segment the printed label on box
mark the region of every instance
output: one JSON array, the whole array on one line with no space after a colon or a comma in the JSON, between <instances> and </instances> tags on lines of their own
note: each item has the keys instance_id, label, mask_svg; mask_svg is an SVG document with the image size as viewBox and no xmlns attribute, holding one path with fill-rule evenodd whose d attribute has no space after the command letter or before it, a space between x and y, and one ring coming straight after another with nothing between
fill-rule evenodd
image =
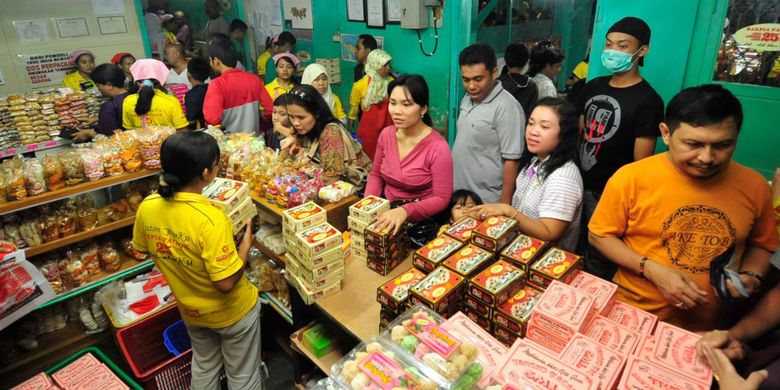
<instances>
[{"instance_id":1,"label":"printed label on box","mask_svg":"<svg viewBox=\"0 0 780 390\"><path fill-rule=\"evenodd\" d=\"M570 329L567 333L571 334L583 330L588 323L592 315L593 298L588 295L567 285L557 282L553 282L544 293L535 307L534 316L544 317L551 322L561 324L562 327Z\"/></svg>"},{"instance_id":2,"label":"printed label on box","mask_svg":"<svg viewBox=\"0 0 780 390\"><path fill-rule=\"evenodd\" d=\"M446 234L464 243L469 241L472 237L473 231L480 223L479 221L473 218L469 217L465 217L458 222L453 225L445 231L445 235Z\"/></svg>"},{"instance_id":3,"label":"printed label on box","mask_svg":"<svg viewBox=\"0 0 780 390\"><path fill-rule=\"evenodd\" d=\"M640 339L640 334L623 327L614 322L600 316L595 318L587 330L584 334L600 344L618 352L625 356L627 356L633 353Z\"/></svg>"},{"instance_id":4,"label":"printed label on box","mask_svg":"<svg viewBox=\"0 0 780 390\"><path fill-rule=\"evenodd\" d=\"M617 382L625 362L625 357L615 351L611 350L578 333L569 343L561 354L561 361L570 365L595 379L599 382L600 389L612 389Z\"/></svg>"},{"instance_id":5,"label":"printed label on box","mask_svg":"<svg viewBox=\"0 0 780 390\"><path fill-rule=\"evenodd\" d=\"M392 310L398 310L399 306L406 302L409 295L409 290L415 285L425 278L425 274L414 268L411 268L393 280L381 286L378 291L378 298L380 303L388 307Z\"/></svg>"},{"instance_id":6,"label":"printed label on box","mask_svg":"<svg viewBox=\"0 0 780 390\"><path fill-rule=\"evenodd\" d=\"M545 246L546 242L521 234L516 237L501 253L501 256L510 262L516 265L524 271L528 271L528 266L537 256L540 250Z\"/></svg>"},{"instance_id":7,"label":"printed label on box","mask_svg":"<svg viewBox=\"0 0 780 390\"><path fill-rule=\"evenodd\" d=\"M470 291L475 297L479 297L485 303L491 305L502 303L522 287L524 273L517 268L506 262L500 260L495 263L471 279L471 286ZM483 294L475 294L475 289L482 290Z\"/></svg>"},{"instance_id":8,"label":"printed label on box","mask_svg":"<svg viewBox=\"0 0 780 390\"><path fill-rule=\"evenodd\" d=\"M676 371L664 369L663 367L631 356L628 360L626 368L622 376L618 388L622 389L631 390L663 389L686 390L706 390L710 389L710 384L705 385L689 379L683 376L676 374Z\"/></svg>"},{"instance_id":9,"label":"printed label on box","mask_svg":"<svg viewBox=\"0 0 780 390\"><path fill-rule=\"evenodd\" d=\"M595 382L588 376L568 365L561 362L552 356L521 339L516 341L508 353L508 357L501 368L497 370L500 379L505 383L529 383L545 389L565 389L576 390L585 389L589 390L597 388Z\"/></svg>"},{"instance_id":10,"label":"printed label on box","mask_svg":"<svg viewBox=\"0 0 780 390\"><path fill-rule=\"evenodd\" d=\"M463 248L462 248L443 262L443 265L461 275L468 277L478 270L492 258L493 254L477 246L470 244Z\"/></svg>"},{"instance_id":11,"label":"printed label on box","mask_svg":"<svg viewBox=\"0 0 780 390\"><path fill-rule=\"evenodd\" d=\"M703 358L697 355L695 346L701 336L664 322L660 322L655 333L655 348L652 361L666 366L675 370L679 373L704 384L709 384L712 380L712 370Z\"/></svg>"},{"instance_id":12,"label":"printed label on box","mask_svg":"<svg viewBox=\"0 0 780 390\"><path fill-rule=\"evenodd\" d=\"M622 326L634 331L645 334L652 334L657 322L657 316L622 302L616 301L611 310L606 317Z\"/></svg>"},{"instance_id":13,"label":"printed label on box","mask_svg":"<svg viewBox=\"0 0 780 390\"><path fill-rule=\"evenodd\" d=\"M412 292L431 303L435 303L444 298L461 284L463 279L460 275L441 267L434 270L420 282L412 288Z\"/></svg>"},{"instance_id":14,"label":"printed label on box","mask_svg":"<svg viewBox=\"0 0 780 390\"><path fill-rule=\"evenodd\" d=\"M607 315L611 309L613 305L618 286L615 284L580 270L578 271L569 284L574 287L593 296L594 300L594 309L597 315Z\"/></svg>"},{"instance_id":15,"label":"printed label on box","mask_svg":"<svg viewBox=\"0 0 780 390\"><path fill-rule=\"evenodd\" d=\"M530 286L526 286L503 304L498 307L494 314L493 321L498 324L514 331L518 333L522 333L532 314L533 308L540 298L542 293Z\"/></svg>"},{"instance_id":16,"label":"printed label on box","mask_svg":"<svg viewBox=\"0 0 780 390\"><path fill-rule=\"evenodd\" d=\"M417 338L426 346L447 360L459 347L461 342L453 337L444 329L430 319L427 314L421 313L416 313L411 319L411 321L405 325L406 330Z\"/></svg>"},{"instance_id":17,"label":"printed label on box","mask_svg":"<svg viewBox=\"0 0 780 390\"><path fill-rule=\"evenodd\" d=\"M375 351L370 353L358 366L358 367L373 383L377 385L383 390L390 390L400 388L414 388L417 384L416 380L397 363L380 352Z\"/></svg>"}]
</instances>

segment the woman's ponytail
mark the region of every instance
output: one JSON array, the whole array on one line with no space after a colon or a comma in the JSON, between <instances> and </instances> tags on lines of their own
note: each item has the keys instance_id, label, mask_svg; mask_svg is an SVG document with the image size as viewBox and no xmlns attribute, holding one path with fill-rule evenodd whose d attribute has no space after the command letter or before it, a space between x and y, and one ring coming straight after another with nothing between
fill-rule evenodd
<instances>
[{"instance_id":1,"label":"woman's ponytail","mask_svg":"<svg viewBox=\"0 0 780 390\"><path fill-rule=\"evenodd\" d=\"M162 172L159 178L159 185L158 194L165 198L171 198L174 194L180 190L182 183L176 175L170 173Z\"/></svg>"},{"instance_id":2,"label":"woman's ponytail","mask_svg":"<svg viewBox=\"0 0 780 390\"><path fill-rule=\"evenodd\" d=\"M140 116L145 115L150 111L152 102L155 92L155 85L156 81L146 79L140 82L140 89L138 93L139 96L136 103L135 110L136 114Z\"/></svg>"}]
</instances>

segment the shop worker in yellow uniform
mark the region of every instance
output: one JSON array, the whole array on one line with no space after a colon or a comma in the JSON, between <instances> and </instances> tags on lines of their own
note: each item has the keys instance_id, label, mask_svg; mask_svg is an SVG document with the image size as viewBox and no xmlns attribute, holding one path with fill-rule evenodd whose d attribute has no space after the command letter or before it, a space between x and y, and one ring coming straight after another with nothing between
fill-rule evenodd
<instances>
[{"instance_id":1,"label":"shop worker in yellow uniform","mask_svg":"<svg viewBox=\"0 0 780 390\"><path fill-rule=\"evenodd\" d=\"M128 95L125 99L123 106L123 127L127 129L146 128L150 126L165 126L180 129L186 128L189 123L184 114L180 103L176 97L168 94L162 85L166 80L169 70L162 62L154 59L140 59L133 64L130 69L132 75L139 88L138 93Z\"/></svg>"},{"instance_id":2,"label":"shop worker in yellow uniform","mask_svg":"<svg viewBox=\"0 0 780 390\"><path fill-rule=\"evenodd\" d=\"M63 86L73 89L75 91L85 91L96 87L91 79L91 74L95 67L95 55L92 51L79 49L72 52L69 57L70 62L76 66L76 70L66 75L63 80Z\"/></svg>"},{"instance_id":3,"label":"shop worker in yellow uniform","mask_svg":"<svg viewBox=\"0 0 780 390\"><path fill-rule=\"evenodd\" d=\"M167 279L192 342L192 389L218 389L220 369L224 366L230 390L250 390L263 389L264 368L261 358L260 306L257 289L244 274L245 263L253 238L250 222L237 250L233 238L233 228L226 215L201 194L203 189L216 178L220 152L216 140L204 132L190 131L173 134L163 142L160 153L162 169L158 194L149 195L138 208L133 237L133 247L152 256L157 266Z\"/></svg>"}]
</instances>

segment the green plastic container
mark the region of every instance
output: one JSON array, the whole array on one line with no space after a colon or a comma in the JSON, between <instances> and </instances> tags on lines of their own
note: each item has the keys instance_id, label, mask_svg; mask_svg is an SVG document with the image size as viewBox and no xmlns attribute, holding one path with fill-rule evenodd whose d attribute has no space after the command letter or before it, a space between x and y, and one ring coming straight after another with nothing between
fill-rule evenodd
<instances>
[{"instance_id":1,"label":"green plastic container","mask_svg":"<svg viewBox=\"0 0 780 390\"><path fill-rule=\"evenodd\" d=\"M321 323L317 323L303 333L303 344L315 357L320 358L325 355L333 349L333 342L332 337L325 326Z\"/></svg>"},{"instance_id":2,"label":"green plastic container","mask_svg":"<svg viewBox=\"0 0 780 390\"><path fill-rule=\"evenodd\" d=\"M104 364L126 385L131 389L136 390L143 390L143 388L121 369L99 349L96 347L89 347L84 349L83 349L59 363L45 371L46 374L50 376L82 356L88 353L92 353L95 358Z\"/></svg>"}]
</instances>

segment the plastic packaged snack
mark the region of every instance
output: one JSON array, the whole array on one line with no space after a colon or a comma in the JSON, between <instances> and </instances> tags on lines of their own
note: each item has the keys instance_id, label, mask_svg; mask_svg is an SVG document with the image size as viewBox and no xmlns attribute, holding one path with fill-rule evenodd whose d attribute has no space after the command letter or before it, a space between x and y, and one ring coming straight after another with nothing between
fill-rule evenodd
<instances>
[{"instance_id":1,"label":"plastic packaged snack","mask_svg":"<svg viewBox=\"0 0 780 390\"><path fill-rule=\"evenodd\" d=\"M77 213L75 209L69 208L65 208L60 211L57 215L58 229L61 237L67 237L77 233L78 231L78 222Z\"/></svg>"},{"instance_id":2,"label":"plastic packaged snack","mask_svg":"<svg viewBox=\"0 0 780 390\"><path fill-rule=\"evenodd\" d=\"M7 197L8 201L12 201L24 199L29 196L27 191L24 173L22 170L22 160L18 155L3 164L6 173L7 189Z\"/></svg>"},{"instance_id":3,"label":"plastic packaged snack","mask_svg":"<svg viewBox=\"0 0 780 390\"><path fill-rule=\"evenodd\" d=\"M79 154L74 151L71 151L60 154L60 160L62 164L64 172L64 179L67 186L72 186L83 182L85 176L84 167L84 163Z\"/></svg>"},{"instance_id":4,"label":"plastic packaged snack","mask_svg":"<svg viewBox=\"0 0 780 390\"><path fill-rule=\"evenodd\" d=\"M84 173L86 177L89 181L96 181L103 177L105 173L103 162L103 156L97 151L92 149L88 149L80 154L83 165Z\"/></svg>"},{"instance_id":5,"label":"plastic packaged snack","mask_svg":"<svg viewBox=\"0 0 780 390\"><path fill-rule=\"evenodd\" d=\"M89 208L85 208L79 209L77 213L79 230L84 231L92 230L98 226L98 211L90 206Z\"/></svg>"},{"instance_id":6,"label":"plastic packaged snack","mask_svg":"<svg viewBox=\"0 0 780 390\"><path fill-rule=\"evenodd\" d=\"M100 264L99 249L98 245L95 243L91 243L93 244L88 245L85 249L81 251L81 260L83 264L86 268L90 275L98 274L101 270Z\"/></svg>"},{"instance_id":7,"label":"plastic packaged snack","mask_svg":"<svg viewBox=\"0 0 780 390\"><path fill-rule=\"evenodd\" d=\"M125 172L122 164L122 160L121 153L119 148L113 145L109 145L103 149L102 155L104 168L106 174L110 176L115 176L123 174Z\"/></svg>"},{"instance_id":8,"label":"plastic packaged snack","mask_svg":"<svg viewBox=\"0 0 780 390\"><path fill-rule=\"evenodd\" d=\"M43 167L45 180L47 188L51 191L58 190L66 186L63 166L59 158L50 155L43 157Z\"/></svg>"},{"instance_id":9,"label":"plastic packaged snack","mask_svg":"<svg viewBox=\"0 0 780 390\"><path fill-rule=\"evenodd\" d=\"M397 347L402 351L403 356L409 359L419 366L442 389L472 389L482 377L483 367L476 359L479 350L476 345L450 333L441 326L445 321L442 317L428 309L418 305L413 307L391 323L389 327L381 334L382 338Z\"/></svg>"},{"instance_id":10,"label":"plastic packaged snack","mask_svg":"<svg viewBox=\"0 0 780 390\"><path fill-rule=\"evenodd\" d=\"M65 287L61 278L61 275L59 267L56 261L48 261L40 267L41 273L45 276L55 293L59 294L65 291Z\"/></svg>"},{"instance_id":11,"label":"plastic packaged snack","mask_svg":"<svg viewBox=\"0 0 780 390\"><path fill-rule=\"evenodd\" d=\"M347 355L334 365L331 371L332 377L334 379L347 389L357 390L368 389L400 389L433 390L438 388L436 383L424 375L415 364L407 358L400 356L394 350L386 341L373 337L366 343L361 343Z\"/></svg>"},{"instance_id":12,"label":"plastic packaged snack","mask_svg":"<svg viewBox=\"0 0 780 390\"><path fill-rule=\"evenodd\" d=\"M40 160L34 158L29 159L24 159L23 164L23 171L27 193L31 196L38 195L46 191L43 166Z\"/></svg>"},{"instance_id":13,"label":"plastic packaged snack","mask_svg":"<svg viewBox=\"0 0 780 390\"><path fill-rule=\"evenodd\" d=\"M40 231L44 242L48 242L56 240L61 238L57 216L51 211L42 211L43 216L40 221ZM42 208L42 210L50 210L47 208Z\"/></svg>"},{"instance_id":14,"label":"plastic packaged snack","mask_svg":"<svg viewBox=\"0 0 780 390\"><path fill-rule=\"evenodd\" d=\"M99 255L100 265L102 269L108 272L114 272L118 271L121 267L121 258L118 252L114 246L109 244L100 248Z\"/></svg>"},{"instance_id":15,"label":"plastic packaged snack","mask_svg":"<svg viewBox=\"0 0 780 390\"><path fill-rule=\"evenodd\" d=\"M113 136L114 141L118 145L121 159L124 170L129 173L139 171L143 166L143 160L141 154L140 144L131 132L120 132Z\"/></svg>"},{"instance_id":16,"label":"plastic packaged snack","mask_svg":"<svg viewBox=\"0 0 780 390\"><path fill-rule=\"evenodd\" d=\"M138 261L142 261L147 259L148 255L144 253L138 251L133 248L131 239L123 239L121 243L121 247L126 254L131 257Z\"/></svg>"},{"instance_id":17,"label":"plastic packaged snack","mask_svg":"<svg viewBox=\"0 0 780 390\"><path fill-rule=\"evenodd\" d=\"M89 275L89 272L83 262L77 257L68 259L66 271L69 276L72 283L73 287L79 287L87 283Z\"/></svg>"},{"instance_id":18,"label":"plastic packaged snack","mask_svg":"<svg viewBox=\"0 0 780 390\"><path fill-rule=\"evenodd\" d=\"M19 233L21 237L29 247L37 246L43 244L43 239L38 229L38 219L30 217L25 219L19 226Z\"/></svg>"}]
</instances>

